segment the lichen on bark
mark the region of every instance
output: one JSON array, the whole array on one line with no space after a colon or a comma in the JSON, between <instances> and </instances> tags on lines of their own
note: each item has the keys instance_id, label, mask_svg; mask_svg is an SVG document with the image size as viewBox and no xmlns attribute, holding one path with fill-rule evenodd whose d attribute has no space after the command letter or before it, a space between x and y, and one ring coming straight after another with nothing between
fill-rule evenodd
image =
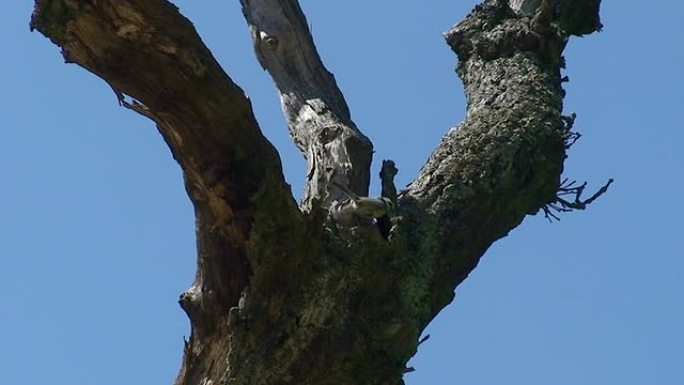
<instances>
[{"instance_id":1,"label":"lichen on bark","mask_svg":"<svg viewBox=\"0 0 684 385\"><path fill-rule=\"evenodd\" d=\"M562 114L562 52L569 37L599 29L598 0L570 2L538 0L486 0L444 36L459 60L456 71L463 81L468 102L466 121L447 133L407 189L398 193L391 182L397 171L389 161L382 166L383 193L398 205L390 216L346 226L327 218L327 204L342 197L332 182L343 183L359 194L367 193L372 145L355 125L340 90L318 56L303 13L296 1L241 0L260 62L273 76L293 138L310 162L304 203L298 208L283 177L278 154L261 133L246 96L217 63L192 26L171 3L163 0L116 1L37 0L32 25L61 47L66 60L78 64L108 82L123 105L153 120L182 168L189 197L195 208L198 240L197 277L180 301L193 325L176 385L204 384L263 385L284 384L399 385L423 329L453 297L454 288L467 277L489 246L522 222L523 218L558 200L570 124Z\"/></svg>"}]
</instances>

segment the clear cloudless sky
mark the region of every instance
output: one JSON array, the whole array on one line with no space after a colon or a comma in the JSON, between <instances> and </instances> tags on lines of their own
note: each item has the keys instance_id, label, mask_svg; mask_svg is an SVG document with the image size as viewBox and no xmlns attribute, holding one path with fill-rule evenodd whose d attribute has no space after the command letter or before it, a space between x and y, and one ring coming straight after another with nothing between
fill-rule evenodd
<instances>
[{"instance_id":1,"label":"clear cloudless sky","mask_svg":"<svg viewBox=\"0 0 684 385\"><path fill-rule=\"evenodd\" d=\"M566 214L559 223L550 223L540 215L528 217L521 226L492 246L474 273L457 289L455 301L434 320L425 333L432 335L409 364L417 370L406 375L408 385L684 384L683 215L681 200L683 170L684 34L681 30L682 1L662 1L657 6L634 0L603 1L604 32L572 41L566 52L568 77L566 111L578 113L576 127L584 136L571 150L564 175L598 188L610 177L617 179L611 190L586 211ZM1 80L0 202L0 385L71 385L172 384L180 364L183 336L189 334L188 320L175 301L190 284L195 270L193 210L184 192L180 170L151 122L118 106L114 94L104 82L75 65L65 65L57 47L28 28L32 0L4 1L0 16ZM442 135L463 119L465 108L462 86L453 69L457 61L440 34L465 16L476 1L301 1L324 62L336 76L359 127L376 143L374 176L380 159L393 158L399 166L398 184L402 186L412 179ZM256 62L238 1L182 1L175 2L194 24L223 67L251 98L262 130L281 152L286 176L297 196L302 190L305 164L289 139L272 81Z\"/></svg>"}]
</instances>

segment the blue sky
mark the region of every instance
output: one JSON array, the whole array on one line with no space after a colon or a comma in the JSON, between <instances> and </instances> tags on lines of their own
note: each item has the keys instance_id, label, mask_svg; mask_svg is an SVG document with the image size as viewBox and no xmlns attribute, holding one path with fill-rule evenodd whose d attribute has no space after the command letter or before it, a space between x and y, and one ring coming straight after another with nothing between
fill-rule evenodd
<instances>
[{"instance_id":1,"label":"blue sky","mask_svg":"<svg viewBox=\"0 0 684 385\"><path fill-rule=\"evenodd\" d=\"M564 215L561 222L551 224L537 214L492 247L474 273L457 289L455 301L427 328L430 336L410 363L417 371L406 376L408 385L484 384L684 384L684 336L682 224L682 120L684 49L679 19L684 9L680 2L664 2L657 13L635 0L603 2L604 32L572 41L566 53L569 78L566 111L578 113L576 127L584 136L571 150L565 175L598 187L610 177L617 179L609 192L586 211ZM180 171L151 122L119 107L107 84L76 66L64 64L57 48L41 35L27 30L32 1L20 0L5 3L0 22L4 60L0 61L0 75L5 91L0 96L3 126L0 148L0 299L0 384L171 384L180 364L183 336L188 334L188 322L175 300L193 281L195 257L192 210L182 185ZM376 143L376 161L392 157L401 169L397 181L403 186L415 174L441 136L465 116L462 85L453 72L456 61L440 35L469 11L476 1L398 2L388 0L332 2L301 0L323 60L336 76L359 127ZM175 2L194 23L227 72L250 96L263 131L280 149L287 177L297 195L302 190L304 162L290 141L271 80L256 62L238 1L183 1Z\"/></svg>"}]
</instances>

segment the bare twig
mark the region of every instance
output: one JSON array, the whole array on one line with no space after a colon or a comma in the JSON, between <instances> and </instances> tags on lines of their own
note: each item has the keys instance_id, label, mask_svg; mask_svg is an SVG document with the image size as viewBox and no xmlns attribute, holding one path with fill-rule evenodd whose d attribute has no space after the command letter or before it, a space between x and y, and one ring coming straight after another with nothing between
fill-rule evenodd
<instances>
[{"instance_id":1,"label":"bare twig","mask_svg":"<svg viewBox=\"0 0 684 385\"><path fill-rule=\"evenodd\" d=\"M546 204L542 208L545 214L545 217L551 221L561 219L554 213L570 212L576 210L583 210L600 196L607 192L608 188L614 181L611 177L607 183L589 198L585 200L581 200L581 196L587 186L587 182L585 182L580 185L576 186L577 181L568 181L567 178L562 181L554 201ZM575 195L574 201L570 201L561 197L569 195Z\"/></svg>"},{"instance_id":2,"label":"bare twig","mask_svg":"<svg viewBox=\"0 0 684 385\"><path fill-rule=\"evenodd\" d=\"M381 192L381 196L389 198L395 203L397 196L397 191L394 182L394 178L398 172L398 170L395 165L395 162L391 160L383 160L381 170L379 174L381 181L382 188Z\"/></svg>"},{"instance_id":3,"label":"bare twig","mask_svg":"<svg viewBox=\"0 0 684 385\"><path fill-rule=\"evenodd\" d=\"M379 174L381 181L382 188L381 189L381 196L388 198L393 202L396 203L397 197L397 191L394 182L394 178L398 172L398 171L393 160L383 160L381 170ZM391 230L392 225L390 217L386 213L383 217L377 218L376 223L379 230L382 236L387 239Z\"/></svg>"},{"instance_id":4,"label":"bare twig","mask_svg":"<svg viewBox=\"0 0 684 385\"><path fill-rule=\"evenodd\" d=\"M578 141L582 137L581 133L572 130L574 126L577 115L574 112L569 115L561 115L561 119L563 123L566 132L565 141L565 148L568 149Z\"/></svg>"}]
</instances>

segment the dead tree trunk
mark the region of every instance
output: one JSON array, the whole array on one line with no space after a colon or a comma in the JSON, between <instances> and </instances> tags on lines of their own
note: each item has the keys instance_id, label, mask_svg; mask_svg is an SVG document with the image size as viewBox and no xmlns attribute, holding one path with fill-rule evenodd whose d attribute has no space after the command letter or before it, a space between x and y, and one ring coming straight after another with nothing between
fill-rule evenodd
<instances>
[{"instance_id":1,"label":"dead tree trunk","mask_svg":"<svg viewBox=\"0 0 684 385\"><path fill-rule=\"evenodd\" d=\"M183 169L186 188L196 212L198 256L196 280L179 301L191 320L192 330L176 385L370 384L400 385L407 361L416 351L421 331L453 297L454 288L467 277L489 246L519 224L527 214L584 208L587 202L579 199L582 188L564 187L560 181L566 150L572 140L572 117L562 116L562 51L569 37L599 30L599 0L487 0L444 36L460 60L456 71L464 82L469 104L466 121L446 134L409 188L397 194L391 181L396 171L390 161L383 164L383 192L396 203L396 210L377 220L358 217L353 223L336 223L328 214L332 202L344 200L344 187L362 196L368 191L372 145L354 124L340 90L318 56L303 13L296 0L241 0L259 62L273 77L293 139L308 161L308 185L299 208L283 178L279 155L261 133L244 92L223 72L188 20L166 0L37 0L31 25L61 47L66 61L76 63L105 80L114 89L122 105L152 119ZM562 193L576 193L574 202L561 199Z\"/></svg>"}]
</instances>

